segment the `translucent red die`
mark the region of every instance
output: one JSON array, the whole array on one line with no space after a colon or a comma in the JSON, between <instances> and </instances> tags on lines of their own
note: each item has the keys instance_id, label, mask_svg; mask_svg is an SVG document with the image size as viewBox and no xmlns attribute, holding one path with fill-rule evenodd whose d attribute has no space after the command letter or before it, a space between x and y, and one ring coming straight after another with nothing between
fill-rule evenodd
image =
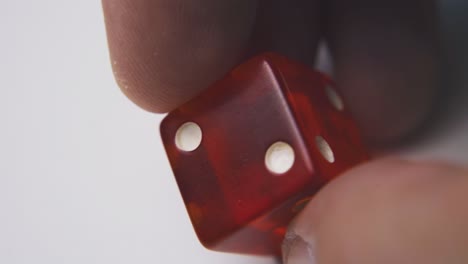
<instances>
[{"instance_id":1,"label":"translucent red die","mask_svg":"<svg viewBox=\"0 0 468 264\"><path fill-rule=\"evenodd\" d=\"M289 221L323 185L344 171L367 159L367 155L360 138L358 130L346 106L336 92L334 83L327 77L304 66L278 55L268 53L256 57L236 68L197 97L170 113L161 123L161 134L170 163L196 233L204 246L212 250L251 254L278 254Z\"/></svg>"}]
</instances>

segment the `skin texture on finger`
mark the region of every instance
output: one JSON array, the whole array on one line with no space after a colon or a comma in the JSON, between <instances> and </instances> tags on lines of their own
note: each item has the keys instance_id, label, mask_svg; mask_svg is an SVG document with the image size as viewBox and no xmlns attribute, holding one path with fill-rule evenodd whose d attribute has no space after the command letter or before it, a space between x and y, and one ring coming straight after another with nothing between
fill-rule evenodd
<instances>
[{"instance_id":1,"label":"skin texture on finger","mask_svg":"<svg viewBox=\"0 0 468 264\"><path fill-rule=\"evenodd\" d=\"M335 67L336 80L340 89L363 131L365 137L371 143L378 144L391 143L417 128L426 118L432 107L438 83L438 46L436 5L433 0L418 0L414 1L396 0L375 1L371 0L357 0L351 1L332 0L323 2L325 17L325 34L330 47Z\"/></svg>"},{"instance_id":2,"label":"skin texture on finger","mask_svg":"<svg viewBox=\"0 0 468 264\"><path fill-rule=\"evenodd\" d=\"M117 81L125 94L141 107L154 112L167 112L193 97L243 60L262 52L271 51L279 53L312 66L314 62L318 42L321 37L318 0L299 0L292 4L286 0L236 1L222 1L208 0L195 2L186 0L130 1L121 0L115 1L103 0L109 43L115 76Z\"/></svg>"},{"instance_id":3,"label":"skin texture on finger","mask_svg":"<svg viewBox=\"0 0 468 264\"><path fill-rule=\"evenodd\" d=\"M468 263L468 252L466 248L468 241L468 170L446 164L428 163L414 163L392 160L379 160L359 167L347 172L320 191L294 222L290 229L289 238L299 237L300 245L312 251L313 260L304 263L364 264L369 263L391 264L396 263L409 264L418 263L433 264ZM293 253L297 256L298 251L293 244L285 254ZM290 261L286 264L303 263Z\"/></svg>"},{"instance_id":4,"label":"skin texture on finger","mask_svg":"<svg viewBox=\"0 0 468 264\"><path fill-rule=\"evenodd\" d=\"M133 101L144 109L155 112L167 112L196 95L201 90L223 75L241 59L241 55L245 52L254 22L257 2L253 0L205 0L201 1L179 0L102 0L114 76L123 92Z\"/></svg>"}]
</instances>

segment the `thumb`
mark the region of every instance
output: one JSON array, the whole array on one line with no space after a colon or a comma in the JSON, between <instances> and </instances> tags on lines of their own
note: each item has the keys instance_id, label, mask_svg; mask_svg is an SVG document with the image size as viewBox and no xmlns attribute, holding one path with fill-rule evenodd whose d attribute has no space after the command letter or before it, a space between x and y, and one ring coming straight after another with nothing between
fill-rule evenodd
<instances>
[{"instance_id":1,"label":"thumb","mask_svg":"<svg viewBox=\"0 0 468 264\"><path fill-rule=\"evenodd\" d=\"M325 187L310 203L291 225L283 245L284 264L347 264L393 263L406 264L423 263L427 264L444 263L468 263L468 171L459 167L438 163L415 163L393 160L381 160L366 164L349 171Z\"/></svg>"}]
</instances>

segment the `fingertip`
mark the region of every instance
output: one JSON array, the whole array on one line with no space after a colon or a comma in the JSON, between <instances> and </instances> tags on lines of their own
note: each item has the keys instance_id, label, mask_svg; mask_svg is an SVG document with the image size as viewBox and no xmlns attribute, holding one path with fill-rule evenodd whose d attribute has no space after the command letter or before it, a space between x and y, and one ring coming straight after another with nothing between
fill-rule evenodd
<instances>
[{"instance_id":1,"label":"fingertip","mask_svg":"<svg viewBox=\"0 0 468 264\"><path fill-rule=\"evenodd\" d=\"M456 201L468 190L467 171L457 166L440 162L410 162L393 158L373 161L354 168L338 178L321 190L295 220L289 229L289 234L294 234L294 240L285 239L287 254L295 251L291 242L298 241L296 237L308 244L307 249L312 249L317 263L406 263L408 259L413 260L407 263L440 263L434 260L457 254L461 257L467 257L463 250L464 236L457 234L457 230L463 234L467 227L461 219L468 219L468 214ZM452 240L452 247L448 247L445 241ZM437 252L427 253L436 248L440 248ZM304 259L303 253L298 255Z\"/></svg>"},{"instance_id":2,"label":"fingertip","mask_svg":"<svg viewBox=\"0 0 468 264\"><path fill-rule=\"evenodd\" d=\"M206 0L202 1L166 0L103 0L103 4L109 47L114 75L119 86L126 96L142 108L152 112L165 112L170 111L191 98L221 77L238 62L250 36L250 32L255 16L256 1L245 0L239 1L228 1Z\"/></svg>"},{"instance_id":3,"label":"fingertip","mask_svg":"<svg viewBox=\"0 0 468 264\"><path fill-rule=\"evenodd\" d=\"M439 64L436 5L433 1L420 0L410 2L401 0L383 1L360 0L359 4L334 0L328 2L325 9L327 14L326 37L329 42L334 62L337 82L368 142L374 145L385 145L394 144L412 133L425 122L432 111L436 97L439 83Z\"/></svg>"}]
</instances>

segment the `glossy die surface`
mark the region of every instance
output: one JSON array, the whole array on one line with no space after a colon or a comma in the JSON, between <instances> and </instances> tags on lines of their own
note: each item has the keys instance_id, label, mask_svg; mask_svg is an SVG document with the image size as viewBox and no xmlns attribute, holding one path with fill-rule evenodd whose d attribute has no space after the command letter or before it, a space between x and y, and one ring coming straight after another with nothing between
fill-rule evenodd
<instances>
[{"instance_id":1,"label":"glossy die surface","mask_svg":"<svg viewBox=\"0 0 468 264\"><path fill-rule=\"evenodd\" d=\"M200 95L169 114L161 124L161 135L181 193L197 235L204 246L213 250L251 254L278 254L287 224L314 193L333 177L367 158L356 127L344 104L334 90L334 85L327 77L278 55L268 53L254 58L235 69ZM268 149L277 142L291 147L293 151L293 164L282 166L286 171L274 172L266 165ZM200 129L196 134L201 141L199 146L195 143L187 150L181 150L177 138L182 128L191 125ZM280 165L291 161L291 155L271 160Z\"/></svg>"}]
</instances>

